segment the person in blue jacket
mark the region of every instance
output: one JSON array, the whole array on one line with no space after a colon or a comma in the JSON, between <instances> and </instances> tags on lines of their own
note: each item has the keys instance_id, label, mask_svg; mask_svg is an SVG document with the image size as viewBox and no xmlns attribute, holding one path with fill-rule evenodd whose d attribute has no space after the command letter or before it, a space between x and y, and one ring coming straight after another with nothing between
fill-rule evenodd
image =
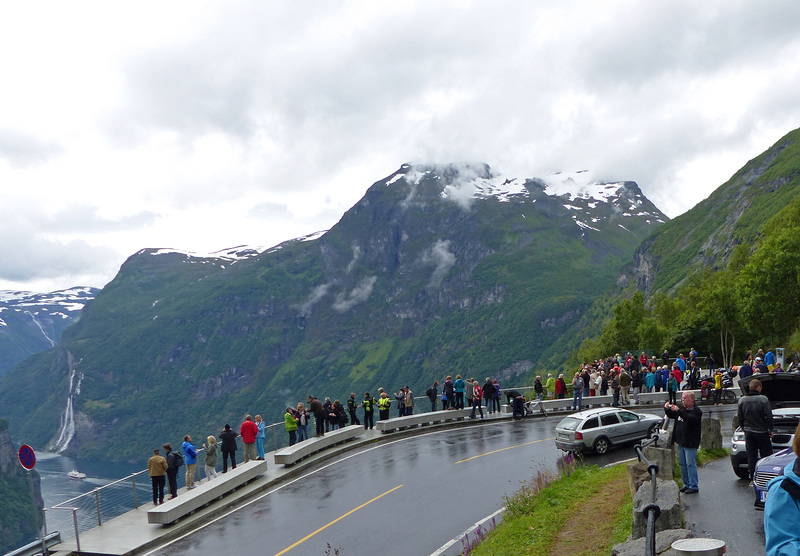
<instances>
[{"instance_id":1,"label":"person in blue jacket","mask_svg":"<svg viewBox=\"0 0 800 556\"><path fill-rule=\"evenodd\" d=\"M782 475L771 480L767 486L767 494L764 511L764 526L766 541L766 556L788 556L800 554L800 497L800 459L796 458L793 462L786 466ZM800 457L800 426L798 426L794 436L793 450L796 455Z\"/></svg>"},{"instance_id":2,"label":"person in blue jacket","mask_svg":"<svg viewBox=\"0 0 800 556\"><path fill-rule=\"evenodd\" d=\"M194 481L195 472L197 460L197 452L193 444L189 435L184 436L184 441L182 445L182 449L184 453L186 468L185 482L187 490L195 488Z\"/></svg>"},{"instance_id":3,"label":"person in blue jacket","mask_svg":"<svg viewBox=\"0 0 800 556\"><path fill-rule=\"evenodd\" d=\"M454 382L455 400L455 409L464 409L465 382L459 373L458 373Z\"/></svg>"}]
</instances>

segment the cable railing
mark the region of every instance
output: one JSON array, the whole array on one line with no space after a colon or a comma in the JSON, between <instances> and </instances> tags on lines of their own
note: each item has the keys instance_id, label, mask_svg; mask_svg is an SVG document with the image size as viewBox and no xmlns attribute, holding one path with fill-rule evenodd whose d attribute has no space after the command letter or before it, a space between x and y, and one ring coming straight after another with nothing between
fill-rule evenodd
<instances>
[{"instance_id":1,"label":"cable railing","mask_svg":"<svg viewBox=\"0 0 800 556\"><path fill-rule=\"evenodd\" d=\"M45 524L45 531L54 529L53 525L57 525L62 534L62 539L75 538L78 549L80 552L80 534L109 520L149 502L152 498L152 488L148 470L146 469L129 475L55 505L51 509L72 512L72 527L68 527L68 521L46 515ZM204 478L205 450L200 448L197 455L196 480ZM177 485L179 489L185 486L185 466L181 466L177 476ZM242 454L242 446L241 437L237 437L237 453ZM276 423L270 426L273 433L281 423ZM280 441L274 433L273 443L278 446ZM221 466L221 460L217 466Z\"/></svg>"},{"instance_id":2,"label":"cable railing","mask_svg":"<svg viewBox=\"0 0 800 556\"><path fill-rule=\"evenodd\" d=\"M74 538L80 552L80 534L129 511L149 502L152 498L152 488L147 468L52 506L50 510L59 510L51 515L45 514L44 531L59 530L64 540ZM265 449L276 451L290 444L284 421L265 425ZM414 396L414 413L430 412L430 402L428 396ZM205 450L200 447L197 451L196 480L204 478ZM185 467L181 467L177 477L178 489L185 487ZM242 461L242 441L239 435L236 440L237 446L238 461ZM534 399L533 387L517 387L513 389L523 393L530 392ZM72 512L71 519L58 517L64 511ZM437 409L441 409L441 397L437 401ZM313 435L313 422L308 425ZM501 395L501 404L505 401ZM221 467L221 460L216 467ZM180 451L180 447L175 448Z\"/></svg>"}]
</instances>

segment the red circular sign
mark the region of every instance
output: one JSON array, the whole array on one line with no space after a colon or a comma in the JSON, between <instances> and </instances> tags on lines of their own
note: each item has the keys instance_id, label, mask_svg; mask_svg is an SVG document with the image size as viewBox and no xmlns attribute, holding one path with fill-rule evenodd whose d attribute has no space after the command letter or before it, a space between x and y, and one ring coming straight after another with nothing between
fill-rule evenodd
<instances>
[{"instance_id":1,"label":"red circular sign","mask_svg":"<svg viewBox=\"0 0 800 556\"><path fill-rule=\"evenodd\" d=\"M24 445L20 447L19 454L19 460L22 466L26 469L31 470L35 465L36 461L36 457L33 449L28 445Z\"/></svg>"}]
</instances>

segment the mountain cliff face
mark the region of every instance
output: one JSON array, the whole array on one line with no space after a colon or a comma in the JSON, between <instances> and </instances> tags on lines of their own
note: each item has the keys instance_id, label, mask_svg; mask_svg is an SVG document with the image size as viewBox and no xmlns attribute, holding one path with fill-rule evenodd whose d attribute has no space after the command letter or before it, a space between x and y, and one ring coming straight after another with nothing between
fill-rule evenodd
<instances>
[{"instance_id":1,"label":"mountain cliff face","mask_svg":"<svg viewBox=\"0 0 800 556\"><path fill-rule=\"evenodd\" d=\"M39 474L33 471L32 475L36 497L36 509L38 516L34 516L34 508L26 471L19 464L17 448L13 444L9 435L7 422L0 418L0 551L9 551L35 539L37 534L34 523L37 518L39 524L43 523L42 509L44 505L41 495L40 480Z\"/></svg>"},{"instance_id":2,"label":"mountain cliff face","mask_svg":"<svg viewBox=\"0 0 800 556\"><path fill-rule=\"evenodd\" d=\"M725 266L735 246L742 244L751 245L758 236L764 223L797 196L800 185L800 130L795 130L785 136L763 154L750 161L729 180L691 210L661 227L639 247L634 255L633 264L624 271L635 280L636 287L648 294L661 290L670 291L696 270L708 268L716 270Z\"/></svg>"},{"instance_id":3,"label":"mountain cliff face","mask_svg":"<svg viewBox=\"0 0 800 556\"><path fill-rule=\"evenodd\" d=\"M87 287L78 287L65 290L47 293L0 291L0 377L17 363L32 355L56 346L64 330L77 319L84 305L96 295L99 289Z\"/></svg>"},{"instance_id":4,"label":"mountain cliff face","mask_svg":"<svg viewBox=\"0 0 800 556\"><path fill-rule=\"evenodd\" d=\"M594 184L584 173L539 178L506 178L481 165L406 166L370 187L364 197L329 231L285 243L263 252L240 250L208 257L150 248L133 255L65 333L58 347L25 361L0 381L0 397L14 432L34 444L78 456L121 459L141 458L147 447L190 434L204 436L239 421L246 412L263 414L268 422L280 419L284 408L311 395L346 398L350 393L409 385L418 393L447 374L508 379L535 368L556 340L567 333L596 297L614 285L620 266L646 236L668 219L630 182Z\"/></svg>"}]
</instances>

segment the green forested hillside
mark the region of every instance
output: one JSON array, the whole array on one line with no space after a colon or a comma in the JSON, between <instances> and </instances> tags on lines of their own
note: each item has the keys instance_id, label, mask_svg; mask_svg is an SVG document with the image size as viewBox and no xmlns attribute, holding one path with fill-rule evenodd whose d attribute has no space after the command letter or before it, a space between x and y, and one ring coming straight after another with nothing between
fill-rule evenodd
<instances>
[{"instance_id":1,"label":"green forested hillside","mask_svg":"<svg viewBox=\"0 0 800 556\"><path fill-rule=\"evenodd\" d=\"M746 165L707 199L685 214L664 225L646 240L634 257L641 265L634 289L633 282L614 308L611 320L596 319L594 329L603 331L584 341L580 354L581 359L597 358L624 349L645 349L659 352L665 348L675 353L694 347L704 354L713 354L719 364L741 364L742 357L749 348L782 346L792 351L800 351L800 201L800 133L799 129L787 135L766 152ZM629 264L627 272L637 272Z\"/></svg>"},{"instance_id":2,"label":"green forested hillside","mask_svg":"<svg viewBox=\"0 0 800 556\"><path fill-rule=\"evenodd\" d=\"M261 413L268 422L278 420L284 409L311 394L345 399L349 393L408 385L419 394L434 380L452 374L509 379L536 368L597 298L614 284L619 266L629 259L641 239L666 218L630 182L605 186L609 201L548 194L544 182L527 180L512 193L453 197L464 187L498 188L501 184L487 168L470 169L468 178L455 167L406 167L372 186L362 200L320 239L288 242L256 257L233 261L144 250L129 258L113 281L86 307L80 321L65 332L59 348L25 361L0 382L0 403L7 407L13 435L35 445L67 446L67 453L105 459L138 459L151 446L189 434L199 437L219 431L224 423L238 424L245 412ZM63 422L69 399L74 410Z\"/></svg>"}]
</instances>

